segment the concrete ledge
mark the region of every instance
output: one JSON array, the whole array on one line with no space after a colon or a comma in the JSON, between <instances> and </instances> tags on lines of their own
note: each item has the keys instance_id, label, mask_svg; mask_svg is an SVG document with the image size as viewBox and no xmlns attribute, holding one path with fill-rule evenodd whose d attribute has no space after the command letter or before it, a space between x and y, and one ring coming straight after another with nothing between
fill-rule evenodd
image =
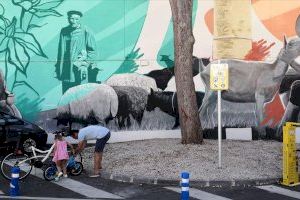
<instances>
[{"instance_id":1,"label":"concrete ledge","mask_svg":"<svg viewBox=\"0 0 300 200\"><path fill-rule=\"evenodd\" d=\"M109 143L113 143L124 142L140 140L154 139L161 138L181 138L181 134L180 129L176 129L178 130L151 130L150 132L148 131L131 131L113 132L111 133L111 137L108 142Z\"/></svg>"},{"instance_id":2,"label":"concrete ledge","mask_svg":"<svg viewBox=\"0 0 300 200\"><path fill-rule=\"evenodd\" d=\"M226 139L231 140L243 140L248 141L252 140L252 129L250 128L226 128Z\"/></svg>"},{"instance_id":3,"label":"concrete ledge","mask_svg":"<svg viewBox=\"0 0 300 200\"><path fill-rule=\"evenodd\" d=\"M180 129L175 129L177 130L160 130L140 131L141 130L135 131L127 131L111 132L111 136L108 142L109 143L113 143L124 142L142 140L162 138L181 138L181 134ZM48 137L47 144L52 144L54 139L54 135L52 133L48 133ZM66 141L67 141L74 144L78 143L78 141L70 137L66 137ZM90 144L94 144L96 140L92 140L87 142Z\"/></svg>"},{"instance_id":4,"label":"concrete ledge","mask_svg":"<svg viewBox=\"0 0 300 200\"><path fill-rule=\"evenodd\" d=\"M280 182L281 178L270 178L270 179L248 180L190 180L190 187L201 187L199 188L210 187L225 188L228 187L248 187L255 186L268 185L278 183ZM139 177L130 177L122 175L112 175L108 173L102 172L101 175L102 178L107 179L113 180L121 182L125 182L141 184L148 184L164 186L180 186L180 178L177 179L179 180L172 180L155 178Z\"/></svg>"}]
</instances>

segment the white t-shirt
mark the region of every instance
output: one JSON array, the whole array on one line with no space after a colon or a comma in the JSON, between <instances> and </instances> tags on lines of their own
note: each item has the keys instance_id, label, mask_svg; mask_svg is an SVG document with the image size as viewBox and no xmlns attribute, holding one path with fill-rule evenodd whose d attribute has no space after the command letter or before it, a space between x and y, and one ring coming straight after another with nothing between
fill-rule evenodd
<instances>
[{"instance_id":1,"label":"white t-shirt","mask_svg":"<svg viewBox=\"0 0 300 200\"><path fill-rule=\"evenodd\" d=\"M104 137L109 133L109 129L106 128L98 125L90 125L92 126L88 126L79 130L78 136L78 140L80 141L87 140L91 140L100 139Z\"/></svg>"}]
</instances>

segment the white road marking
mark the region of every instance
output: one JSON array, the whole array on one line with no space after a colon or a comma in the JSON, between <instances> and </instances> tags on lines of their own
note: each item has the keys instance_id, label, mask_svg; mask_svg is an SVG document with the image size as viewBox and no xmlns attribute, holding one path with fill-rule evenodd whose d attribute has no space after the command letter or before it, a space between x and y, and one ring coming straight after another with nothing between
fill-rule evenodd
<instances>
[{"instance_id":1,"label":"white road marking","mask_svg":"<svg viewBox=\"0 0 300 200\"><path fill-rule=\"evenodd\" d=\"M231 199L224 197L223 197L206 192L196 189L192 188L191 188L189 190L189 196L200 200L231 200ZM181 188L179 187L163 187L166 189L171 190L176 192L181 193Z\"/></svg>"},{"instance_id":2,"label":"white road marking","mask_svg":"<svg viewBox=\"0 0 300 200\"><path fill-rule=\"evenodd\" d=\"M269 192L278 194L290 197L297 199L300 199L300 192L294 191L287 189L279 187L272 185L269 185L265 186L257 186L257 188L264 190Z\"/></svg>"},{"instance_id":3,"label":"white road marking","mask_svg":"<svg viewBox=\"0 0 300 200\"><path fill-rule=\"evenodd\" d=\"M67 189L80 194L87 197L92 198L101 198L120 199L125 199L121 197L105 191L100 189L95 188L91 186L72 179L66 178L64 178L57 182L51 182L53 183ZM31 175L35 176L39 178L44 179L42 170L37 168L33 168L32 172L31 170Z\"/></svg>"},{"instance_id":4,"label":"white road marking","mask_svg":"<svg viewBox=\"0 0 300 200\"><path fill-rule=\"evenodd\" d=\"M63 179L60 181L54 183L60 186L68 189L85 196L91 198L101 198L120 199L124 199L121 197L107 192L103 190L98 189L75 180L67 178L68 179Z\"/></svg>"},{"instance_id":5,"label":"white road marking","mask_svg":"<svg viewBox=\"0 0 300 200\"><path fill-rule=\"evenodd\" d=\"M92 198L102 198L121 199L125 199L121 197L105 191L80 182L69 178L62 178L60 181L56 182L53 181L52 183L60 186L67 189L80 194L87 197ZM43 171L39 169L33 170L35 172L30 174L38 177L44 179L43 175Z\"/></svg>"}]
</instances>

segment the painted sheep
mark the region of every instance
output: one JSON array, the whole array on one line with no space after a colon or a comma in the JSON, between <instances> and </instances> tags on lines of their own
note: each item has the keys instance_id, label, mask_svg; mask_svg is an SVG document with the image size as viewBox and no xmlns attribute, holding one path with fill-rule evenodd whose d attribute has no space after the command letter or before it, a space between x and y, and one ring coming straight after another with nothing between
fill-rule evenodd
<instances>
[{"instance_id":1,"label":"painted sheep","mask_svg":"<svg viewBox=\"0 0 300 200\"><path fill-rule=\"evenodd\" d=\"M174 66L170 67L158 70L154 70L144 75L152 78L156 81L157 87L163 90L165 90L166 89L171 78L174 77ZM202 62L204 66L206 66L208 65L210 61L209 58L200 58L200 59L194 56L193 57L193 67L192 65L193 72L193 76L197 76L195 75L199 74L199 63ZM168 56L163 55L163 57L167 57L167 59L169 59Z\"/></svg>"},{"instance_id":2,"label":"painted sheep","mask_svg":"<svg viewBox=\"0 0 300 200\"><path fill-rule=\"evenodd\" d=\"M61 98L57 110L57 116L58 124L63 123L63 124L75 122L86 123L99 123L108 122L108 120L116 116L118 109L118 97L114 89L110 86L103 84L89 83L70 88Z\"/></svg>"},{"instance_id":3,"label":"painted sheep","mask_svg":"<svg viewBox=\"0 0 300 200\"><path fill-rule=\"evenodd\" d=\"M116 93L118 97L119 102L118 111L116 117L118 121L119 128L125 127L125 121L127 127L131 126L130 117L130 115L136 120L139 125L141 125L141 123L146 105L147 101L148 93L147 91L143 89L138 87L120 86L112 86Z\"/></svg>"},{"instance_id":4,"label":"painted sheep","mask_svg":"<svg viewBox=\"0 0 300 200\"><path fill-rule=\"evenodd\" d=\"M148 96L146 111L152 111L157 107L161 109L164 112L176 118L175 121L175 125L174 123L173 129L179 126L179 116L177 98L177 94L176 92L164 91L156 91L151 90L151 92ZM202 101L204 97L204 93L202 92L196 92L196 95L198 108L200 108Z\"/></svg>"},{"instance_id":5,"label":"painted sheep","mask_svg":"<svg viewBox=\"0 0 300 200\"><path fill-rule=\"evenodd\" d=\"M110 77L106 82L107 85L114 86L125 86L138 87L143 89L150 93L150 89L153 88L153 90L157 91L158 89L155 81L153 78L142 75L141 75L134 73L127 73L123 74L116 74Z\"/></svg>"}]
</instances>

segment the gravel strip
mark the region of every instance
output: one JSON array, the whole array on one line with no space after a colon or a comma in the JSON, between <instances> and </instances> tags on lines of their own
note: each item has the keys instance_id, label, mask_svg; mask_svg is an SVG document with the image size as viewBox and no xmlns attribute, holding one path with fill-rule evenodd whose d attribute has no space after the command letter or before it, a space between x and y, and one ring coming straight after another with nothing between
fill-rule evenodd
<instances>
[{"instance_id":1,"label":"gravel strip","mask_svg":"<svg viewBox=\"0 0 300 200\"><path fill-rule=\"evenodd\" d=\"M151 139L153 140L137 141L119 143L107 144L104 154L103 163L103 172L115 175L124 175L130 177L139 177L156 178L168 180L179 180L180 174L183 170L190 172L190 180L220 180L238 180L269 179L282 177L282 143L274 141L236 141L222 140L222 169L218 168L218 140L204 140L204 145L182 145L179 139ZM90 172L93 167L93 155L94 147L89 147L84 150L83 156L85 168Z\"/></svg>"}]
</instances>

